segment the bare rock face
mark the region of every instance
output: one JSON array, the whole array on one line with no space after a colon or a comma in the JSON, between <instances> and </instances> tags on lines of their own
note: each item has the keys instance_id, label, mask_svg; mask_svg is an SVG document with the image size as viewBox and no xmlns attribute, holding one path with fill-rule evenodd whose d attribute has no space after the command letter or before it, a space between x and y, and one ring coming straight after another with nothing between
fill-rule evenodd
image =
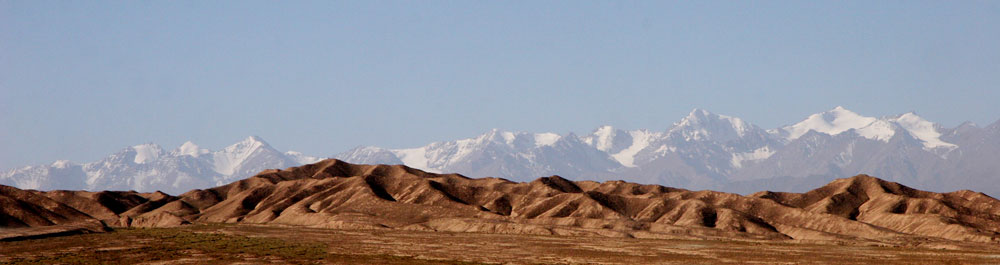
<instances>
[{"instance_id":1,"label":"bare rock face","mask_svg":"<svg viewBox=\"0 0 1000 265\"><path fill-rule=\"evenodd\" d=\"M472 179L456 174L434 174L399 165L357 165L331 159L285 170L266 170L253 177L210 189L192 191L176 196L159 193L56 191L47 192L23 191L9 187L0 188L0 225L7 227L43 226L78 220L101 220L114 226L165 227L197 223L275 224L348 229L400 229L438 231L558 235L592 235L630 237L668 237L825 240L844 240L912 244L930 239L993 243L1000 242L1000 201L980 193L969 191L938 193L915 190L899 184L864 175L837 180L823 187L804 193L759 192L748 196L712 191L695 191L617 181L570 181L555 175L524 183L495 178Z\"/></svg>"}]
</instances>

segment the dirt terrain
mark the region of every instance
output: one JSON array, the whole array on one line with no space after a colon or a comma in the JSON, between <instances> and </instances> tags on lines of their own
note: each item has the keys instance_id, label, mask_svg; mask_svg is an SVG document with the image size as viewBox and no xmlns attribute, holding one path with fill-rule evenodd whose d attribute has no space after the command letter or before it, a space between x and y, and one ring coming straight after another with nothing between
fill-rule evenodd
<instances>
[{"instance_id":1,"label":"dirt terrain","mask_svg":"<svg viewBox=\"0 0 1000 265\"><path fill-rule=\"evenodd\" d=\"M339 230L335 229L249 225L196 225L173 228L120 229L109 233L96 233L9 242L0 242L0 264L284 264L611 264L995 264L1000 263L1000 252L997 248L952 250L881 246L865 244L838 244L764 240L739 241L727 240L649 239L579 236L531 235L438 232L395 230Z\"/></svg>"}]
</instances>

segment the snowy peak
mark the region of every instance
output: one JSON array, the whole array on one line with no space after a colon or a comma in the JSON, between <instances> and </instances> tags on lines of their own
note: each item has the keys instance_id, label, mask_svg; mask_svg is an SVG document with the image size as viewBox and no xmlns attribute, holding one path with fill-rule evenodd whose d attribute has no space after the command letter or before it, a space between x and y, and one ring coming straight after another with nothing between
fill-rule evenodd
<instances>
[{"instance_id":1,"label":"snowy peak","mask_svg":"<svg viewBox=\"0 0 1000 265\"><path fill-rule=\"evenodd\" d=\"M144 164L155 160L164 155L164 152L160 146L155 144L143 144L130 147L135 153L134 157L133 162L137 164Z\"/></svg>"},{"instance_id":2,"label":"snowy peak","mask_svg":"<svg viewBox=\"0 0 1000 265\"><path fill-rule=\"evenodd\" d=\"M54 162L50 165L50 166L54 168L63 169L67 168L73 165L69 160L58 160Z\"/></svg>"},{"instance_id":3,"label":"snowy peak","mask_svg":"<svg viewBox=\"0 0 1000 265\"><path fill-rule=\"evenodd\" d=\"M277 152L259 137L255 136L250 136L239 142L229 146L219 151L213 153L214 170L224 175L233 175L241 165L255 153L261 150L265 150Z\"/></svg>"},{"instance_id":4,"label":"snowy peak","mask_svg":"<svg viewBox=\"0 0 1000 265\"><path fill-rule=\"evenodd\" d=\"M527 141L528 133L519 133L493 129L476 137L463 139L447 142L435 142L422 147L403 149L385 149L369 147L354 150L352 156L367 153L380 153L387 150L406 165L415 168L430 172L440 173L441 169L467 156L493 146L507 148L523 144ZM530 141L534 141L533 137Z\"/></svg>"},{"instance_id":5,"label":"snowy peak","mask_svg":"<svg viewBox=\"0 0 1000 265\"><path fill-rule=\"evenodd\" d=\"M958 146L943 141L939 138L943 135L939 132L939 126L918 116L914 112L910 112L901 115L894 119L895 123L906 130L911 135L921 141L926 149L945 148L954 148Z\"/></svg>"},{"instance_id":6,"label":"snowy peak","mask_svg":"<svg viewBox=\"0 0 1000 265\"><path fill-rule=\"evenodd\" d=\"M323 160L323 158L316 157L304 155L303 153L294 151L288 151L284 153L284 154L289 158L297 163L302 164L310 164L318 162Z\"/></svg>"},{"instance_id":7,"label":"snowy peak","mask_svg":"<svg viewBox=\"0 0 1000 265\"><path fill-rule=\"evenodd\" d=\"M939 126L922 118L911 112L892 117L878 118L862 116L839 106L832 110L821 113L813 114L803 121L781 129L787 140L795 140L810 131L814 131L830 135L836 135L848 131L853 131L864 138L888 142L896 133L898 128L922 142L925 149L946 148L955 148L955 144L947 143L940 139L941 135Z\"/></svg>"},{"instance_id":8,"label":"snowy peak","mask_svg":"<svg viewBox=\"0 0 1000 265\"><path fill-rule=\"evenodd\" d=\"M556 142L562 138L561 136L555 133L538 133L533 135L534 142L536 147L549 146L554 146Z\"/></svg>"},{"instance_id":9,"label":"snowy peak","mask_svg":"<svg viewBox=\"0 0 1000 265\"><path fill-rule=\"evenodd\" d=\"M710 120L717 119L717 115L703 109L695 108L686 116L681 120L679 122L675 123L675 127L680 127L695 126L706 123L710 122Z\"/></svg>"},{"instance_id":10,"label":"snowy peak","mask_svg":"<svg viewBox=\"0 0 1000 265\"><path fill-rule=\"evenodd\" d=\"M272 149L269 144L268 144L260 138L256 136L249 136L243 140L227 147L222 150L216 152L216 154L222 153L229 154L239 157L242 156L247 156L252 153L259 149Z\"/></svg>"},{"instance_id":11,"label":"snowy peak","mask_svg":"<svg viewBox=\"0 0 1000 265\"><path fill-rule=\"evenodd\" d=\"M480 146L491 144L498 144L517 149L548 146L554 146L556 142L563 138L561 135L549 132L541 133L533 133L505 131L498 129L494 129L474 138L463 139L455 141L458 145L467 147Z\"/></svg>"},{"instance_id":12,"label":"snowy peak","mask_svg":"<svg viewBox=\"0 0 1000 265\"><path fill-rule=\"evenodd\" d=\"M226 148L227 150L234 147L241 146L265 147L264 146L270 147L270 145L263 140L263 139L258 136L248 136L248 137L237 143L230 146Z\"/></svg>"},{"instance_id":13,"label":"snowy peak","mask_svg":"<svg viewBox=\"0 0 1000 265\"><path fill-rule=\"evenodd\" d=\"M705 110L696 108L690 112L687 116L673 126L668 132L673 137L681 137L686 141L716 140L721 141L726 141L744 137L756 127L739 118L711 113Z\"/></svg>"},{"instance_id":14,"label":"snowy peak","mask_svg":"<svg viewBox=\"0 0 1000 265\"><path fill-rule=\"evenodd\" d=\"M615 138L618 133L613 126L606 125L600 127L596 129L588 136L583 137L582 141L588 145L592 146L601 151L608 152L613 148Z\"/></svg>"},{"instance_id":15,"label":"snowy peak","mask_svg":"<svg viewBox=\"0 0 1000 265\"><path fill-rule=\"evenodd\" d=\"M190 141L187 141L172 151L172 154L178 156L187 156L198 157L204 154L210 153L210 150L200 148L199 146Z\"/></svg>"},{"instance_id":16,"label":"snowy peak","mask_svg":"<svg viewBox=\"0 0 1000 265\"><path fill-rule=\"evenodd\" d=\"M284 153L276 151L259 137L251 136L235 144L214 152L200 147L189 141L168 152L158 145L151 143L129 146L100 160L82 164L77 164L64 160L56 161L48 165L25 167L0 173L0 184L27 188L47 190L57 189L116 190L135 190L146 192L159 190L174 194L179 194L192 189L208 187L250 176L265 169L278 168L285 168L318 161L318 158L291 151Z\"/></svg>"},{"instance_id":17,"label":"snowy peak","mask_svg":"<svg viewBox=\"0 0 1000 265\"><path fill-rule=\"evenodd\" d=\"M601 167L602 168L619 166L606 153L596 150L586 143L586 137L579 137L573 133L559 134L550 132L538 133L516 132L493 129L475 137L443 142L435 142L420 147L397 149L385 149L373 147L360 147L335 156L349 162L401 163L411 167L430 172L461 172L465 174L477 174L491 170L489 175L500 176L516 176L550 174L560 169L580 170L579 168Z\"/></svg>"},{"instance_id":18,"label":"snowy peak","mask_svg":"<svg viewBox=\"0 0 1000 265\"><path fill-rule=\"evenodd\" d=\"M356 161L360 163L371 164L404 164L395 153L390 150L383 148L371 146L362 146L336 155L334 158L345 161Z\"/></svg>"},{"instance_id":19,"label":"snowy peak","mask_svg":"<svg viewBox=\"0 0 1000 265\"><path fill-rule=\"evenodd\" d=\"M649 130L634 130L628 131L617 129L611 126L606 126L597 127L590 135L580 137L580 141L600 151L608 153L612 159L616 161L624 167L636 167L635 162L635 157L638 153L651 145L655 141L662 139L662 134L648 131Z\"/></svg>"},{"instance_id":20,"label":"snowy peak","mask_svg":"<svg viewBox=\"0 0 1000 265\"><path fill-rule=\"evenodd\" d=\"M428 156L428 147L418 147L420 148L402 149L389 150L405 165L425 171L435 173L442 173L438 167L431 168L431 157Z\"/></svg>"},{"instance_id":21,"label":"snowy peak","mask_svg":"<svg viewBox=\"0 0 1000 265\"><path fill-rule=\"evenodd\" d=\"M623 176L646 182L703 187L734 181L747 181L775 176L829 176L848 173L865 172L909 178L919 171L922 177L955 169L974 168L963 172L997 172L994 164L968 166L963 160L972 158L972 163L995 160L1000 134L1000 120L981 129L969 123L947 130L912 113L877 118L862 116L840 106L827 111L811 115L798 123L767 131L736 117L716 114L696 108L665 131L624 130L610 126L601 126L585 135L507 131L494 129L469 138L432 143L414 148L392 149L361 147L339 154L335 158L354 163L373 164L401 164L431 172L455 172L478 177L493 176L513 179L557 174L582 178L606 179ZM56 189L126 190L180 192L224 183L253 175L262 170L287 167L316 162L320 159L295 152L279 152L258 136L251 136L222 149L208 150L188 141L168 152L154 144L128 146L101 160L83 164L74 164L67 161L0 172L0 184L39 189Z\"/></svg>"},{"instance_id":22,"label":"snowy peak","mask_svg":"<svg viewBox=\"0 0 1000 265\"><path fill-rule=\"evenodd\" d=\"M509 145L514 143L519 137L519 133L504 131L494 128L489 131L478 136L473 138L462 139L457 141L464 145L479 145L491 143L497 143Z\"/></svg>"},{"instance_id":23,"label":"snowy peak","mask_svg":"<svg viewBox=\"0 0 1000 265\"><path fill-rule=\"evenodd\" d=\"M793 140L798 138L810 131L814 131L831 135L836 135L852 129L860 129L871 125L879 119L872 117L866 117L846 109L842 106L838 106L833 109L828 111L811 115L804 120L793 125L782 128L785 133L788 140ZM883 137L886 133L880 130L874 130L865 132L872 137Z\"/></svg>"}]
</instances>

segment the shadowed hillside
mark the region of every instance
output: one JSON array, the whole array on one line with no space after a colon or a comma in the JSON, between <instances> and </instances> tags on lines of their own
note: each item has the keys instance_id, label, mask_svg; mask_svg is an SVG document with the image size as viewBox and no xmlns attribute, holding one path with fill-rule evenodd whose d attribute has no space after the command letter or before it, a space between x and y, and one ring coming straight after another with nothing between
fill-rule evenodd
<instances>
[{"instance_id":1,"label":"shadowed hillside","mask_svg":"<svg viewBox=\"0 0 1000 265\"><path fill-rule=\"evenodd\" d=\"M1000 201L980 193L969 191L938 193L920 191L865 175L842 179L806 193L759 192L749 196L711 191L695 191L617 181L600 182L567 180L558 176L544 177L524 184L497 178L472 179L456 174L434 174L398 165L357 165L331 159L312 164L280 170L266 170L253 177L210 189L194 190L175 196L159 193L56 191L24 191L9 187L0 188L0 225L7 227L31 227L53 225L75 220L101 220L112 226L165 227L197 223L233 223L290 225L348 229L393 229L462 232L559 235L593 235L648 238L667 237L825 240L856 240L916 245L931 238L973 242L1000 242Z\"/></svg>"}]
</instances>

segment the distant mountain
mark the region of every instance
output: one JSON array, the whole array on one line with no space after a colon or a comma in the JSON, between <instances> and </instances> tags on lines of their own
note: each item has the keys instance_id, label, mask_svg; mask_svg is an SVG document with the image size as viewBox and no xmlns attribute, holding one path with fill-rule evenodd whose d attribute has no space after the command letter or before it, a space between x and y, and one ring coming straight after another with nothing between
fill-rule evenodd
<instances>
[{"instance_id":1,"label":"distant mountain","mask_svg":"<svg viewBox=\"0 0 1000 265\"><path fill-rule=\"evenodd\" d=\"M967 122L955 128L946 128L924 119L913 112L880 118L863 116L839 106L831 110L811 115L800 122L774 129L766 130L738 118L696 109L664 131L623 130L603 125L587 135L513 132L494 130L474 138L434 143L421 147L405 149L389 149L369 146L357 148L334 156L347 162L401 164L432 172L456 172L475 177L491 176L526 181L538 176L555 175L573 176L576 180L609 180L616 179L697 189L709 189L745 193L763 189L801 192L837 178L862 174L872 174L920 188L936 191L949 191L974 188L996 196L1000 194L1000 185L981 185L1000 182L1000 164L990 161L1000 161L1000 121L984 128Z\"/></svg>"},{"instance_id":2,"label":"distant mountain","mask_svg":"<svg viewBox=\"0 0 1000 265\"><path fill-rule=\"evenodd\" d=\"M995 196L1000 194L1000 172L1000 122L983 127L969 122L947 129L912 112L884 117L867 117L839 106L828 111L809 115L799 122L773 129L765 129L738 118L696 109L663 131L618 129L611 126L601 126L587 134L528 133L493 130L472 138L432 143L421 147L394 149L371 146L363 146L332 156L348 162L367 164L400 164L434 173L458 173L474 177L500 177L518 181L527 181L542 176L559 175L572 177L576 180L623 180L693 189L710 189L744 194L760 190L802 192L837 178L863 174L875 175L921 189L942 192L971 188ZM163 191L173 194L195 188L205 188L250 176L264 169L289 167L316 162L317 158L294 152L278 152L256 136L218 151L205 150L192 143L186 143L169 152L154 144L132 146L99 161L83 164L60 161L47 165L25 167L0 173L0 184L32 189L136 190L142 192Z\"/></svg>"},{"instance_id":3,"label":"distant mountain","mask_svg":"<svg viewBox=\"0 0 1000 265\"><path fill-rule=\"evenodd\" d=\"M280 153L257 136L252 136L218 151L203 149L188 141L172 151L167 151L155 144L144 144L128 147L103 159L91 163L77 164L63 160L47 165L29 166L0 173L0 184L14 186L25 189L51 190L56 189L81 190L116 190L161 191L176 195L187 190L214 186L251 176L265 169L292 167L321 160L294 152Z\"/></svg>"},{"instance_id":4,"label":"distant mountain","mask_svg":"<svg viewBox=\"0 0 1000 265\"><path fill-rule=\"evenodd\" d=\"M594 148L579 137L572 134L562 136L552 133L520 133L493 130L475 138L435 143L422 147L406 149L387 149L375 147L360 147L335 156L340 159L360 163L402 164L434 173L453 172L474 176L492 176L528 178L532 176L550 175L555 172L568 175L573 174L591 176L607 174L621 165L605 152Z\"/></svg>"}]
</instances>

